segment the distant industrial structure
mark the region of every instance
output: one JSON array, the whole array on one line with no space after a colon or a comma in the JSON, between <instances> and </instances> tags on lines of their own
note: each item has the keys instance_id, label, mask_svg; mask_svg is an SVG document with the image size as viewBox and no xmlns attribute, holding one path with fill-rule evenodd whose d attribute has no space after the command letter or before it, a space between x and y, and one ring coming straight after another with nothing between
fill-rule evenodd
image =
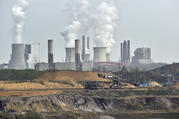
<instances>
[{"instance_id":1,"label":"distant industrial structure","mask_svg":"<svg viewBox=\"0 0 179 119\"><path fill-rule=\"evenodd\" d=\"M126 64L130 64L130 58L131 60L130 51L130 40L126 41L125 40L122 44L121 42L121 63Z\"/></svg>"},{"instance_id":2,"label":"distant industrial structure","mask_svg":"<svg viewBox=\"0 0 179 119\"><path fill-rule=\"evenodd\" d=\"M27 68L28 69L34 69L35 65L36 64L40 62L40 43L34 43L32 44L26 44L25 47L25 60Z\"/></svg>"},{"instance_id":3,"label":"distant industrial structure","mask_svg":"<svg viewBox=\"0 0 179 119\"><path fill-rule=\"evenodd\" d=\"M54 61L53 48L53 40L48 40L48 61L49 69L52 70L53 70L53 69L54 65L53 67Z\"/></svg>"},{"instance_id":4,"label":"distant industrial structure","mask_svg":"<svg viewBox=\"0 0 179 119\"><path fill-rule=\"evenodd\" d=\"M8 64L4 63L2 64L0 64L0 70L4 69L8 69Z\"/></svg>"},{"instance_id":5,"label":"distant industrial structure","mask_svg":"<svg viewBox=\"0 0 179 119\"><path fill-rule=\"evenodd\" d=\"M90 51L90 38L83 35L80 40L78 39L74 40L74 47L67 47L65 48L66 54L65 61L63 62L54 62L54 40L50 39L48 41L48 62L40 62L40 44L36 43L32 44L12 44L12 52L11 59L7 65L0 65L1 67L0 68L3 69L7 68L12 69L22 70L25 69L33 69L41 71L48 70L60 70L81 71L102 71L113 72L118 71L123 68L121 67L125 67L129 70L132 70L137 68L140 70L150 70L164 65L166 64L160 63L153 63L152 59L151 50L150 48L137 48L134 53L134 55L132 58L132 63L131 60L131 46L130 40L126 40L122 43L120 44L121 46L121 61L119 62L114 62L110 60L110 53L107 52L107 47L92 47L93 49L94 54L93 55L93 59L89 56L91 56Z\"/></svg>"},{"instance_id":6,"label":"distant industrial structure","mask_svg":"<svg viewBox=\"0 0 179 119\"><path fill-rule=\"evenodd\" d=\"M132 61L133 63L142 64L149 64L153 63L151 57L151 49L149 48L137 48L134 52L134 56L132 57Z\"/></svg>"},{"instance_id":7,"label":"distant industrial structure","mask_svg":"<svg viewBox=\"0 0 179 119\"><path fill-rule=\"evenodd\" d=\"M75 47L66 47L66 57L65 62L56 62L56 63L52 61L53 53L53 42L52 40L48 41L48 63L44 63L44 62L36 64L35 69L40 71L47 70L62 70L81 71L104 71L102 70L109 71L114 71L114 68L116 71L119 67L119 63L114 62L110 61L110 54L107 54L107 48L105 47L95 47L93 48L94 52L94 56L92 61L90 58L90 51L89 53L90 47L90 38L83 35L81 39L77 39L74 41Z\"/></svg>"},{"instance_id":8,"label":"distant industrial structure","mask_svg":"<svg viewBox=\"0 0 179 119\"><path fill-rule=\"evenodd\" d=\"M134 56L132 58L132 63L130 65L130 70L132 70L136 69L140 71L146 71L161 67L167 64L163 63L157 63L153 62L152 57L152 53L150 48L137 48L134 52Z\"/></svg>"},{"instance_id":9,"label":"distant industrial structure","mask_svg":"<svg viewBox=\"0 0 179 119\"><path fill-rule=\"evenodd\" d=\"M14 69L18 70L29 69L34 69L35 64L40 62L40 44L36 43L38 44L33 43L35 44L12 44L12 51L11 58L8 65L8 69Z\"/></svg>"},{"instance_id":10,"label":"distant industrial structure","mask_svg":"<svg viewBox=\"0 0 179 119\"><path fill-rule=\"evenodd\" d=\"M17 70L26 69L27 68L25 60L25 55L24 57L25 51L24 44L12 44L12 48L11 61L10 59L8 68L11 69L19 69Z\"/></svg>"}]
</instances>

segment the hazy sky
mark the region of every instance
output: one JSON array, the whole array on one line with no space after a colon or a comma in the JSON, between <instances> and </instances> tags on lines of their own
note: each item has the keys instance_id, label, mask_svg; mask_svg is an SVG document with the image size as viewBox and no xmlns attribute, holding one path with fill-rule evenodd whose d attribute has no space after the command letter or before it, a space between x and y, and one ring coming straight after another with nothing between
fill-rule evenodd
<instances>
[{"instance_id":1,"label":"hazy sky","mask_svg":"<svg viewBox=\"0 0 179 119\"><path fill-rule=\"evenodd\" d=\"M120 18L118 22L118 28L116 29L115 36L116 45L112 50L112 59L115 61L119 60L120 54L120 43L124 40L131 40L132 54L133 55L133 50L139 47L148 47L152 49L152 57L154 61L159 62L169 62L167 63L175 62L179 62L179 0L116 0L117 6L119 13ZM65 11L66 6L69 1L76 1L74 0L29 0L30 5L26 13L27 14L26 19L24 31L23 35L24 43L32 43L36 42L41 43L41 61L47 61L47 39L54 39L55 44L54 48L55 52L55 61L62 61L65 57L65 43L63 38L60 34L69 23L71 19L69 19L69 15ZM13 22L11 13L11 9L15 0L0 0L0 59L0 63L7 62L9 61L11 52L11 44L14 40L13 33ZM94 4L98 4L100 0L92 0Z\"/></svg>"}]
</instances>

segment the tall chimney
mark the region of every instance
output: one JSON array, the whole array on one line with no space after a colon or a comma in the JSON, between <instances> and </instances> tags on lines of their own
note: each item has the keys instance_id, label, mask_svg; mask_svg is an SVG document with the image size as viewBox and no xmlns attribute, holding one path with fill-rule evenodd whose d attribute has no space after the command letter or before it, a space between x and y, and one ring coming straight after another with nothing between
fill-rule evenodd
<instances>
[{"instance_id":1,"label":"tall chimney","mask_svg":"<svg viewBox=\"0 0 179 119\"><path fill-rule=\"evenodd\" d=\"M84 60L85 59L86 47L85 48L86 44L85 46L86 42L85 36L82 36L82 60Z\"/></svg>"},{"instance_id":2,"label":"tall chimney","mask_svg":"<svg viewBox=\"0 0 179 119\"><path fill-rule=\"evenodd\" d=\"M11 60L10 60L8 68L10 69L14 69L19 70L26 69L27 67L25 62L25 58L24 53L25 53L24 44L12 44L12 49Z\"/></svg>"},{"instance_id":3,"label":"tall chimney","mask_svg":"<svg viewBox=\"0 0 179 119\"><path fill-rule=\"evenodd\" d=\"M127 43L128 42L124 41L123 48L123 59L125 63L127 59Z\"/></svg>"},{"instance_id":4,"label":"tall chimney","mask_svg":"<svg viewBox=\"0 0 179 119\"><path fill-rule=\"evenodd\" d=\"M53 68L53 40L48 40L48 59L49 69L52 70Z\"/></svg>"},{"instance_id":5,"label":"tall chimney","mask_svg":"<svg viewBox=\"0 0 179 119\"><path fill-rule=\"evenodd\" d=\"M123 62L123 43L121 43L121 62Z\"/></svg>"},{"instance_id":6,"label":"tall chimney","mask_svg":"<svg viewBox=\"0 0 179 119\"><path fill-rule=\"evenodd\" d=\"M78 40L75 40L75 58L76 70L80 70L80 62L81 64L80 59L80 40L76 39Z\"/></svg>"},{"instance_id":7,"label":"tall chimney","mask_svg":"<svg viewBox=\"0 0 179 119\"><path fill-rule=\"evenodd\" d=\"M128 49L128 62L130 62L130 40L127 41Z\"/></svg>"},{"instance_id":8,"label":"tall chimney","mask_svg":"<svg viewBox=\"0 0 179 119\"><path fill-rule=\"evenodd\" d=\"M90 39L91 38L87 37L87 48L89 51L90 47Z\"/></svg>"}]
</instances>

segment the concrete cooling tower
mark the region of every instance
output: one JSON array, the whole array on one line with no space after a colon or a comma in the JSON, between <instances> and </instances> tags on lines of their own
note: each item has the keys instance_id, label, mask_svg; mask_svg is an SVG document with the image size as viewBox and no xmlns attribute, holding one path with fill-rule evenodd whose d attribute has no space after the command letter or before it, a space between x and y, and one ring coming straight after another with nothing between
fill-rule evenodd
<instances>
[{"instance_id":1,"label":"concrete cooling tower","mask_svg":"<svg viewBox=\"0 0 179 119\"><path fill-rule=\"evenodd\" d=\"M106 47L94 47L94 62L106 62L107 60L106 53L107 55L106 51Z\"/></svg>"},{"instance_id":2,"label":"concrete cooling tower","mask_svg":"<svg viewBox=\"0 0 179 119\"><path fill-rule=\"evenodd\" d=\"M75 48L66 48L66 63L75 63Z\"/></svg>"},{"instance_id":3,"label":"concrete cooling tower","mask_svg":"<svg viewBox=\"0 0 179 119\"><path fill-rule=\"evenodd\" d=\"M25 57L24 56L25 49L24 48L24 44L12 44L12 50L11 59L9 63L9 69L14 69L19 70L26 69Z\"/></svg>"}]
</instances>

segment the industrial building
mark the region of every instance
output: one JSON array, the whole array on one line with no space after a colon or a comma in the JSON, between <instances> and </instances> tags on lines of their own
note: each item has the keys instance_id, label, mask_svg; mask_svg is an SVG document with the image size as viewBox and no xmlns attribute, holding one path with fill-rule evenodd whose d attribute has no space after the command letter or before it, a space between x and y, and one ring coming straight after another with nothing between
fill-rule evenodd
<instances>
[{"instance_id":1,"label":"industrial building","mask_svg":"<svg viewBox=\"0 0 179 119\"><path fill-rule=\"evenodd\" d=\"M1 70L6 69L8 69L8 64L4 63L2 64L0 64L0 68Z\"/></svg>"},{"instance_id":2,"label":"industrial building","mask_svg":"<svg viewBox=\"0 0 179 119\"><path fill-rule=\"evenodd\" d=\"M90 48L90 44L89 37L84 36L83 35L81 39L77 39L74 41L75 46L73 47L66 47L66 55L65 62L53 62L53 40L48 40L48 63L37 63L35 67L36 69L41 71L44 70L62 70L81 71L104 71L102 70L109 71L113 71L119 68L119 63L111 62L110 59L110 55L111 54L107 53L107 48L105 47L95 47L93 48L94 52L94 56L92 61L90 57L90 51L89 53Z\"/></svg>"},{"instance_id":3,"label":"industrial building","mask_svg":"<svg viewBox=\"0 0 179 119\"><path fill-rule=\"evenodd\" d=\"M35 64L39 63L40 61L40 44L38 43L35 43L31 44L26 44L25 47L25 60L27 68L28 69L35 69Z\"/></svg>"},{"instance_id":4,"label":"industrial building","mask_svg":"<svg viewBox=\"0 0 179 119\"><path fill-rule=\"evenodd\" d=\"M39 43L36 43L32 44L12 44L12 51L11 58L8 65L8 69L14 69L18 70L29 69L35 69L35 64L40 62L40 45Z\"/></svg>"},{"instance_id":5,"label":"industrial building","mask_svg":"<svg viewBox=\"0 0 179 119\"><path fill-rule=\"evenodd\" d=\"M121 63L124 64L130 64L130 56L131 58L130 53L130 41L129 40L127 41L123 41L125 42L121 43Z\"/></svg>"},{"instance_id":6,"label":"industrial building","mask_svg":"<svg viewBox=\"0 0 179 119\"><path fill-rule=\"evenodd\" d=\"M157 63L153 62L151 53L151 49L149 48L137 48L134 52L134 56L132 58L132 63L130 65L130 70L135 70L136 68L140 71L146 71L155 69L166 65L165 63Z\"/></svg>"},{"instance_id":7,"label":"industrial building","mask_svg":"<svg viewBox=\"0 0 179 119\"><path fill-rule=\"evenodd\" d=\"M35 69L39 71L50 70L54 70L54 60L53 45L53 41L54 40L50 39L48 41L48 63L46 63L44 62L35 64Z\"/></svg>"},{"instance_id":8,"label":"industrial building","mask_svg":"<svg viewBox=\"0 0 179 119\"><path fill-rule=\"evenodd\" d=\"M35 70L42 71L49 70L49 64L47 63L43 62L41 63L37 63L35 66Z\"/></svg>"},{"instance_id":9,"label":"industrial building","mask_svg":"<svg viewBox=\"0 0 179 119\"><path fill-rule=\"evenodd\" d=\"M132 58L132 63L141 64L150 64L154 62L152 62L151 53L151 49L149 48L137 48L134 52L134 56Z\"/></svg>"},{"instance_id":10,"label":"industrial building","mask_svg":"<svg viewBox=\"0 0 179 119\"><path fill-rule=\"evenodd\" d=\"M134 55L132 58L132 63L130 63L130 41L124 41L121 45L121 62L116 62L110 61L110 53L107 52L107 47L92 47L93 51L93 59L89 56L91 56L90 51L90 42L89 37L83 36L79 39L74 40L75 47L67 47L65 48L66 52L65 62L54 62L54 41L50 39L49 41L48 39L48 62L44 62L40 63L40 44L36 43L32 44L12 44L12 49L11 60L9 61L8 68L11 69L23 70L24 69L33 69L41 71L48 70L57 70L84 71L105 71L110 72L119 71L121 67L125 67L129 70L132 70L137 68L140 70L149 70L163 66L164 65L166 64L161 63L153 63L151 56L151 49L149 48L137 48L134 53ZM2 65L1 68L2 69L6 68L6 65Z\"/></svg>"}]
</instances>

